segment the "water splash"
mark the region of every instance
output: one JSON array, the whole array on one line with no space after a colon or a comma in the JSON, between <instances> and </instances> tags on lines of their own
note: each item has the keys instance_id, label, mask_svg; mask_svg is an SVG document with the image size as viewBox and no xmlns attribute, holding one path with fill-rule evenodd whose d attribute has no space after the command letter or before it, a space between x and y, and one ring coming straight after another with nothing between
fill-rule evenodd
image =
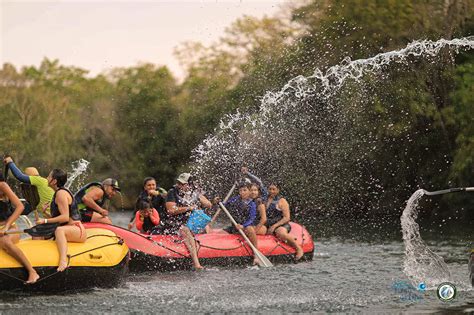
<instances>
[{"instance_id":1,"label":"water splash","mask_svg":"<svg viewBox=\"0 0 474 315\"><path fill-rule=\"evenodd\" d=\"M81 175L85 174L90 163L90 162L84 159L80 159L71 163L72 167L72 171L68 172L68 179L65 185L65 187L72 190L72 185L78 177L80 179ZM76 189L82 186L83 182L82 180L78 180L76 184L75 184ZM73 190L75 191L79 189L77 189Z\"/></svg>"},{"instance_id":2,"label":"water splash","mask_svg":"<svg viewBox=\"0 0 474 315\"><path fill-rule=\"evenodd\" d=\"M194 166L192 171L206 184L205 190L222 194L231 186L242 163L247 165L266 182L275 180L285 185L284 190L300 201L302 208L318 209L323 205L327 212L338 213L341 205L353 206L354 202L351 198L351 191L360 191L361 185L370 185L370 194L383 194L383 186L378 178L363 178L364 168L371 167L370 156L378 150L377 130L371 130L364 119L367 107L374 108L372 81L381 82L379 77L389 65L400 64L407 66L417 58L433 58L443 51L453 53L474 48L474 36L459 39L431 41L426 40L414 41L402 49L379 54L371 58L356 60L345 59L342 63L325 70L317 69L309 77L299 76L292 79L279 91L266 93L256 111L243 113L238 111L223 118L218 128L193 151Z\"/></svg>"},{"instance_id":3,"label":"water splash","mask_svg":"<svg viewBox=\"0 0 474 315\"><path fill-rule=\"evenodd\" d=\"M434 287L443 282L449 280L451 276L447 266L442 257L431 251L425 242L421 238L419 230L419 226L416 222L418 215L418 203L426 192L425 190L419 189L410 197L401 217L401 224L405 248L404 273L415 283L425 282L428 287Z\"/></svg>"}]
</instances>

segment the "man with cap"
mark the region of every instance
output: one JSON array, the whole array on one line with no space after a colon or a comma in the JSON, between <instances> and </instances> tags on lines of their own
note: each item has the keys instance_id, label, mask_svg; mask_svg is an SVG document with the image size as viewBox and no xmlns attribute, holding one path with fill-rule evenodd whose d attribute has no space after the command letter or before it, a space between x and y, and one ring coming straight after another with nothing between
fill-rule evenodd
<instances>
[{"instance_id":1,"label":"man with cap","mask_svg":"<svg viewBox=\"0 0 474 315\"><path fill-rule=\"evenodd\" d=\"M108 210L104 208L105 202L115 196L116 192L120 192L120 188L117 180L112 178L107 178L102 183L98 182L93 182L88 184L83 187L75 194L74 199L81 216L81 222L98 222L100 223L113 224L108 216Z\"/></svg>"},{"instance_id":2,"label":"man with cap","mask_svg":"<svg viewBox=\"0 0 474 315\"><path fill-rule=\"evenodd\" d=\"M168 215L167 229L166 234L177 234L182 237L193 261L194 268L198 270L203 268L200 263L198 258L197 251L196 242L193 234L186 225L189 215L192 210L199 208L208 208L212 207L211 202L203 195L196 191L192 191L190 184L192 177L190 173L181 173L176 180L176 185L168 191L166 202L166 208Z\"/></svg>"},{"instance_id":3,"label":"man with cap","mask_svg":"<svg viewBox=\"0 0 474 315\"><path fill-rule=\"evenodd\" d=\"M20 169L16 166L13 160L9 155L4 158L4 164L7 165L16 179L23 183L31 185L36 187L38 193L39 201L36 207L37 212L42 214L43 217L47 218L51 217L50 212L50 206L54 193L53 189L49 187L47 179L43 177L41 177L38 171L35 167L28 167L25 169L25 173L22 173Z\"/></svg>"}]
</instances>

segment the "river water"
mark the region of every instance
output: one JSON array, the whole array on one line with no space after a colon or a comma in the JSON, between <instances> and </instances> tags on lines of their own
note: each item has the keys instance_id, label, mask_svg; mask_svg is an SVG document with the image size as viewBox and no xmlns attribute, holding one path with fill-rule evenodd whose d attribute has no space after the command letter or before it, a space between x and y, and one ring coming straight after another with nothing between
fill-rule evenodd
<instances>
[{"instance_id":1,"label":"river water","mask_svg":"<svg viewBox=\"0 0 474 315\"><path fill-rule=\"evenodd\" d=\"M425 240L431 249L444 258L451 273L451 281L457 286L458 294L453 302L443 302L438 299L434 287L424 291L408 287L408 277L403 273L404 247L401 237L366 241L345 237L315 237L314 261L296 264L280 265L267 269L255 267L241 268L210 268L201 272L184 271L163 273L153 272L130 275L123 286L115 289L93 289L89 291L60 295L36 295L3 292L0 296L0 314L21 313L119 313L176 313L273 312L277 313L300 312L396 312L430 312L474 313L474 290L469 286L467 261L473 233L457 230L451 233L430 233ZM130 213L114 213L114 222L125 227Z\"/></svg>"}]
</instances>

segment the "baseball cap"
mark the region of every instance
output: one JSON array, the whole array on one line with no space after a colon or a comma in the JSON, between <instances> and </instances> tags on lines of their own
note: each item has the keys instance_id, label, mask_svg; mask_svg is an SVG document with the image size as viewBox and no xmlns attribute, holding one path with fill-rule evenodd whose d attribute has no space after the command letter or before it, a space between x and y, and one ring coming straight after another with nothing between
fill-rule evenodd
<instances>
[{"instance_id":1,"label":"baseball cap","mask_svg":"<svg viewBox=\"0 0 474 315\"><path fill-rule=\"evenodd\" d=\"M177 178L176 181L182 184L186 184L188 183L191 176L191 174L189 173L184 173L180 174Z\"/></svg>"},{"instance_id":2,"label":"baseball cap","mask_svg":"<svg viewBox=\"0 0 474 315\"><path fill-rule=\"evenodd\" d=\"M112 186L115 190L120 191L122 190L120 188L117 180L112 178L108 178L106 179L101 183L104 185L108 185Z\"/></svg>"}]
</instances>

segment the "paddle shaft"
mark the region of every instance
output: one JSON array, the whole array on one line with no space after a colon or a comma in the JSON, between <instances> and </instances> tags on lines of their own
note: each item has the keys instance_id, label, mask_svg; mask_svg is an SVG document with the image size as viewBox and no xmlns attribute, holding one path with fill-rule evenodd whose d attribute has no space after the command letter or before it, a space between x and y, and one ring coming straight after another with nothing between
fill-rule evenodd
<instances>
[{"instance_id":1,"label":"paddle shaft","mask_svg":"<svg viewBox=\"0 0 474 315\"><path fill-rule=\"evenodd\" d=\"M8 178L8 174L9 168L8 164L5 164L3 169L3 173L4 179L6 182ZM5 158L9 157L11 156L7 153L5 153L3 154L2 163Z\"/></svg>"},{"instance_id":2,"label":"paddle shaft","mask_svg":"<svg viewBox=\"0 0 474 315\"><path fill-rule=\"evenodd\" d=\"M268 258L263 255L251 242L248 238L246 234L242 230L238 228L238 224L237 223L229 212L226 208L222 202L219 202L219 207L223 210L239 232L247 243L251 248L253 251L255 255L259 260L259 265L265 267L270 267L274 265L268 260Z\"/></svg>"},{"instance_id":3,"label":"paddle shaft","mask_svg":"<svg viewBox=\"0 0 474 315\"><path fill-rule=\"evenodd\" d=\"M235 181L234 183L230 190L226 196L223 202L227 202L230 197L235 189L237 185L237 184ZM212 218L210 223L208 224L210 228L212 225L215 221L220 213L221 209L220 207L219 207L216 212Z\"/></svg>"},{"instance_id":4,"label":"paddle shaft","mask_svg":"<svg viewBox=\"0 0 474 315\"><path fill-rule=\"evenodd\" d=\"M8 178L8 173L9 167L7 164L5 166L4 164L3 175L5 182Z\"/></svg>"},{"instance_id":5,"label":"paddle shaft","mask_svg":"<svg viewBox=\"0 0 474 315\"><path fill-rule=\"evenodd\" d=\"M424 191L424 194L431 196L434 195L439 195L449 193L465 191L468 192L474 191L474 187L462 187L460 188L454 188L442 190L432 192L426 191Z\"/></svg>"},{"instance_id":6,"label":"paddle shaft","mask_svg":"<svg viewBox=\"0 0 474 315\"><path fill-rule=\"evenodd\" d=\"M4 233L5 235L16 234L28 234L28 232L26 232L23 230L13 230L11 231L5 231Z\"/></svg>"}]
</instances>

